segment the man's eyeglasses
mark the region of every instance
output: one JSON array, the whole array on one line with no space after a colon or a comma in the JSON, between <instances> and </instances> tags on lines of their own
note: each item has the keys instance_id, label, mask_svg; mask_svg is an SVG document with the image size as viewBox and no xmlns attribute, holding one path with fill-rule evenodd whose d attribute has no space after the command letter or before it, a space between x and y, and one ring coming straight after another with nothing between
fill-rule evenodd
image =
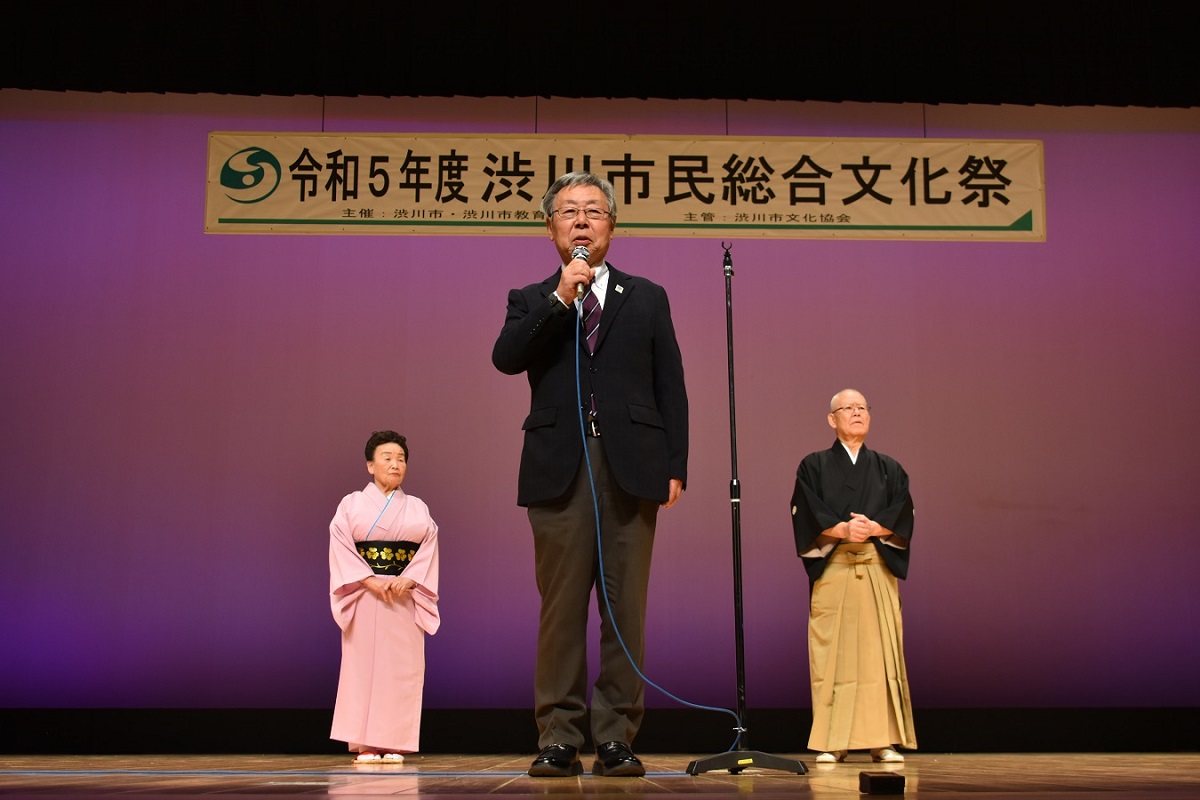
<instances>
[{"instance_id":1,"label":"man's eyeglasses","mask_svg":"<svg viewBox=\"0 0 1200 800\"><path fill-rule=\"evenodd\" d=\"M857 405L853 405L849 406L845 406L834 409L832 413L847 412L850 414L858 413L865 414L869 414L871 410L869 406Z\"/></svg>"},{"instance_id":2,"label":"man's eyeglasses","mask_svg":"<svg viewBox=\"0 0 1200 800\"><path fill-rule=\"evenodd\" d=\"M597 221L610 217L610 212L603 209L592 207L582 209L571 207L563 207L552 212L553 216L560 220L575 220L581 211L588 220Z\"/></svg>"}]
</instances>

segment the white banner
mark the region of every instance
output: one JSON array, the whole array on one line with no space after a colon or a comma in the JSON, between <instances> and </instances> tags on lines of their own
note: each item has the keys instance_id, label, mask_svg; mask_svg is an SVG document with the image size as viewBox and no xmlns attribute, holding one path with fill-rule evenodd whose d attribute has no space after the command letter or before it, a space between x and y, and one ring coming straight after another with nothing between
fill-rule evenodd
<instances>
[{"instance_id":1,"label":"white banner","mask_svg":"<svg viewBox=\"0 0 1200 800\"><path fill-rule=\"evenodd\" d=\"M612 181L618 198L618 226L624 236L983 240L1044 241L1046 236L1043 149L1040 140L816 139L780 137L714 137L273 133L215 132L209 135L205 231L221 233L328 233L492 235L544 235L545 223L539 204L546 189L564 172L587 169Z\"/></svg>"}]
</instances>

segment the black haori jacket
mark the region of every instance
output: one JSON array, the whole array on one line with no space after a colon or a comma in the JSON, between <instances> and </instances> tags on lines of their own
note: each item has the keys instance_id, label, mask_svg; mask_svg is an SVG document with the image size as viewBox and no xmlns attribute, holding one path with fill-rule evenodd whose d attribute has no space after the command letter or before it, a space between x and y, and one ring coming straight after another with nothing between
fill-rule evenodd
<instances>
[{"instance_id":1,"label":"black haori jacket","mask_svg":"<svg viewBox=\"0 0 1200 800\"><path fill-rule=\"evenodd\" d=\"M910 543L913 531L914 511L907 474L895 459L862 446L854 463L841 442L836 441L830 449L810 454L800 463L791 502L792 521L797 555L803 558L811 582L815 582L823 572L834 549L824 556L811 557L802 555L811 550L815 541L822 531L850 519L851 513L863 514ZM891 546L871 537L872 542L893 574L902 579L907 577L910 549Z\"/></svg>"}]
</instances>

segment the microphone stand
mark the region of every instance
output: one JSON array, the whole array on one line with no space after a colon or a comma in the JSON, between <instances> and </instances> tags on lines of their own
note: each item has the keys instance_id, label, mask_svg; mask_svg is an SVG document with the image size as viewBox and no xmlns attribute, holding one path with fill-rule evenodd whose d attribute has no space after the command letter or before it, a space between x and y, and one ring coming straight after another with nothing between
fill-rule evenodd
<instances>
[{"instance_id":1,"label":"microphone stand","mask_svg":"<svg viewBox=\"0 0 1200 800\"><path fill-rule=\"evenodd\" d=\"M730 424L732 473L730 485L730 499L731 503L734 581L735 639L737 681L737 715L739 727L736 749L690 762L686 770L691 776L705 771L726 770L735 775L748 768L763 768L787 771L803 775L809 771L801 761L749 750L746 724L745 669L743 623L743 598L741 553L740 488L737 467L732 301L731 279L733 272L730 250L732 245L721 244L724 249L723 269L725 278Z\"/></svg>"}]
</instances>

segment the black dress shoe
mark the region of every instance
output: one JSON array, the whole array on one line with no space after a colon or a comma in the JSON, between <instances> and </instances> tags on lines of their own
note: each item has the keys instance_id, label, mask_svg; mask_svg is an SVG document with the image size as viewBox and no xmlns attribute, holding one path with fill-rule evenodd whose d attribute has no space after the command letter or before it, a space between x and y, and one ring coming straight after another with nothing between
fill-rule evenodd
<instances>
[{"instance_id":1,"label":"black dress shoe","mask_svg":"<svg viewBox=\"0 0 1200 800\"><path fill-rule=\"evenodd\" d=\"M583 774L583 766L578 757L578 748L564 744L552 744L542 749L539 755L533 762L527 773L535 777L566 777Z\"/></svg>"},{"instance_id":2,"label":"black dress shoe","mask_svg":"<svg viewBox=\"0 0 1200 800\"><path fill-rule=\"evenodd\" d=\"M613 741L605 743L596 748L596 758L592 770L593 774L601 776L618 777L641 777L645 775L645 769L642 763L633 753L628 745L622 742Z\"/></svg>"}]
</instances>

